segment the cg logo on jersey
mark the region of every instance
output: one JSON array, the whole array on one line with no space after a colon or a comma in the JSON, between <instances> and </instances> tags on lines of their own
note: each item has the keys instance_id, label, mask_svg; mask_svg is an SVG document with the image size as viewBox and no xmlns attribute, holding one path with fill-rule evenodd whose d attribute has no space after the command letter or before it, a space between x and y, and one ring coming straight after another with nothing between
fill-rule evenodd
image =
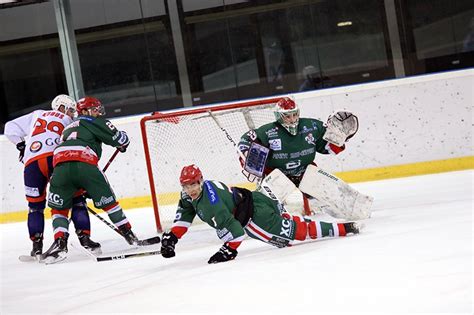
<instances>
[{"instance_id":1,"label":"cg logo on jersey","mask_svg":"<svg viewBox=\"0 0 474 315\"><path fill-rule=\"evenodd\" d=\"M41 150L42 146L42 143L38 141L36 141L31 144L29 149L31 153L32 152L35 153Z\"/></svg>"},{"instance_id":2,"label":"cg logo on jersey","mask_svg":"<svg viewBox=\"0 0 474 315\"><path fill-rule=\"evenodd\" d=\"M56 146L60 144L60 138L56 138L52 139L53 138L48 138L45 140L45 144L48 146Z\"/></svg>"}]
</instances>

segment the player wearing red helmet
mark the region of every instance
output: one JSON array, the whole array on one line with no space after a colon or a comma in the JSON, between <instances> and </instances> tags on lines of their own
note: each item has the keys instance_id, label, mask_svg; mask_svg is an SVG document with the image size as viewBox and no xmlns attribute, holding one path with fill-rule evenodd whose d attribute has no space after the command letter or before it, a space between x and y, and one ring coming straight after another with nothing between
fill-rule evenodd
<instances>
[{"instance_id":1,"label":"player wearing red helmet","mask_svg":"<svg viewBox=\"0 0 474 315\"><path fill-rule=\"evenodd\" d=\"M28 215L27 222L30 240L34 243L30 256L37 258L42 254L43 248L44 218L44 212L46 204L46 188L53 171L53 153L60 141L60 137L65 127L72 123L75 111L76 101L68 95L60 94L55 97L51 103L52 110L38 110L5 123L5 135L14 144L20 152L19 160L25 165L23 174L26 198L28 202ZM90 222L84 199L77 195L73 202L71 219L74 224L81 245L90 250L97 253L100 249L100 244L92 241L90 237ZM30 257L20 256L20 260L31 259Z\"/></svg>"},{"instance_id":2,"label":"player wearing red helmet","mask_svg":"<svg viewBox=\"0 0 474 315\"><path fill-rule=\"evenodd\" d=\"M162 235L161 255L165 258L175 257L175 247L178 241L187 231L196 216L216 230L218 236L224 243L219 250L209 259L208 263L218 263L233 260L237 255L237 249L244 239L246 234L253 238L278 247L292 246L293 242L326 237L336 237L359 233L359 226L353 222L341 223L331 223L312 220L290 215L275 201L259 192L252 192L246 189L234 187L230 188L220 181L203 180L201 170L196 165L189 165L182 169L180 180L183 189L174 221L171 230Z\"/></svg>"},{"instance_id":3,"label":"player wearing red helmet","mask_svg":"<svg viewBox=\"0 0 474 315\"><path fill-rule=\"evenodd\" d=\"M102 154L102 143L115 147L122 152L126 151L130 141L126 133L117 129L110 121L103 118L105 111L100 101L93 97L84 97L78 101L76 106L79 117L64 129L61 139L62 143L55 149L53 162L55 166L50 186L48 204L52 208L54 236L55 240L49 250L43 254L43 258L53 262L59 261L66 258L69 221L68 216L74 193L79 190L85 190L92 199L96 208L104 210L108 215L110 219L118 228L129 244L137 243L137 238L132 231L130 223L123 212L107 179L104 174L98 167L98 162Z\"/></svg>"}]
</instances>

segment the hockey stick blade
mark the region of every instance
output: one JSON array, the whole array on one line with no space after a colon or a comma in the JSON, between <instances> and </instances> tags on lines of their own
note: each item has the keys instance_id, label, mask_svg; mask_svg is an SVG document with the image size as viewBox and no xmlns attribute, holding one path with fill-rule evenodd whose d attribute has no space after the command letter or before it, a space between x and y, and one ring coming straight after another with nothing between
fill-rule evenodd
<instances>
[{"instance_id":1,"label":"hockey stick blade","mask_svg":"<svg viewBox=\"0 0 474 315\"><path fill-rule=\"evenodd\" d=\"M99 262L106 261L119 260L137 257L149 256L156 255L160 255L162 251L158 250L157 251L145 252L137 253L125 254L110 256L96 257L96 261Z\"/></svg>"},{"instance_id":2,"label":"hockey stick blade","mask_svg":"<svg viewBox=\"0 0 474 315\"><path fill-rule=\"evenodd\" d=\"M156 237L147 238L149 239L138 240L137 243L138 246L147 246L156 244L160 243L161 240L159 236L154 236Z\"/></svg>"},{"instance_id":3,"label":"hockey stick blade","mask_svg":"<svg viewBox=\"0 0 474 315\"><path fill-rule=\"evenodd\" d=\"M25 255L21 255L17 258L22 262L35 262L39 261L37 257L35 256Z\"/></svg>"}]
</instances>

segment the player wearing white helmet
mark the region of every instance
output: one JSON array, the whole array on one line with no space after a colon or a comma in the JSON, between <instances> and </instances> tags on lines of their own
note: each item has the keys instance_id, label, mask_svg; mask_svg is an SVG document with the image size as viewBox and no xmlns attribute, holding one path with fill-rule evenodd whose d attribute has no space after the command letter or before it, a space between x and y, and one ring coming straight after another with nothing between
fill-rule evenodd
<instances>
[{"instance_id":1,"label":"player wearing white helmet","mask_svg":"<svg viewBox=\"0 0 474 315\"><path fill-rule=\"evenodd\" d=\"M55 97L51 103L52 110L36 110L31 113L17 118L6 123L4 135L20 150L19 157L20 162L24 163L24 179L25 193L28 204L28 224L29 236L33 243L32 256L36 257L42 253L44 225L44 212L46 201L46 187L52 173L53 165L53 154L54 150L60 142L60 137L65 127L73 122L76 103L74 99L67 95L62 94ZM72 220L75 224L78 236L83 246L95 251L100 250L100 244L90 241L90 222L84 198L78 196L75 200L75 210L72 215Z\"/></svg>"},{"instance_id":2,"label":"player wearing white helmet","mask_svg":"<svg viewBox=\"0 0 474 315\"><path fill-rule=\"evenodd\" d=\"M239 149L246 158L242 162L244 173L250 181L265 178L265 184L273 179L273 194L283 200L297 188L308 197L312 197L320 203L317 207L326 209L327 213L338 218L353 220L366 219L370 214L370 199L350 189L348 185L326 172L320 172L314 161L317 154L338 154L345 149L345 143L356 134L358 127L358 118L348 111L339 111L328 117L327 123L311 118L300 118L300 111L295 101L288 97L283 97L277 103L275 109L276 121L261 126L244 134L239 142ZM344 187L345 191L354 193L349 198L340 194L328 196L329 192L316 177L324 176L335 183L331 187ZM355 205L347 208L345 204ZM281 192L275 189L281 187ZM306 208L306 214L310 210Z\"/></svg>"}]
</instances>

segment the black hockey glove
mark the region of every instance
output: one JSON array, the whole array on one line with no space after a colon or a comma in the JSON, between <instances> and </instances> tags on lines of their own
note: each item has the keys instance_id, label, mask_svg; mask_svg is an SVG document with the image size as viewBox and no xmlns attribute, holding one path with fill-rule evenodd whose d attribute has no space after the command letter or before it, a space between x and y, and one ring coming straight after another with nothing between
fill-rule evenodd
<instances>
[{"instance_id":1,"label":"black hockey glove","mask_svg":"<svg viewBox=\"0 0 474 315\"><path fill-rule=\"evenodd\" d=\"M124 144L116 148L122 153L126 152L127 148L128 147L130 143L130 139L128 137L126 132L124 131L119 131L120 135L119 143L122 144L122 143Z\"/></svg>"},{"instance_id":2,"label":"black hockey glove","mask_svg":"<svg viewBox=\"0 0 474 315\"><path fill-rule=\"evenodd\" d=\"M23 159L26 146L25 141L23 141L16 144L17 151L18 149L19 151L19 160L21 163Z\"/></svg>"},{"instance_id":3,"label":"black hockey glove","mask_svg":"<svg viewBox=\"0 0 474 315\"><path fill-rule=\"evenodd\" d=\"M219 251L212 256L210 258L208 262L210 264L218 263L223 262L229 261L235 259L238 253L237 250L233 249L226 244L224 244L219 250Z\"/></svg>"},{"instance_id":4,"label":"black hockey glove","mask_svg":"<svg viewBox=\"0 0 474 315\"><path fill-rule=\"evenodd\" d=\"M171 258L175 256L175 246L178 241L178 238L171 232L166 232L162 234L161 247L160 252L161 250L161 255L165 258Z\"/></svg>"}]
</instances>

